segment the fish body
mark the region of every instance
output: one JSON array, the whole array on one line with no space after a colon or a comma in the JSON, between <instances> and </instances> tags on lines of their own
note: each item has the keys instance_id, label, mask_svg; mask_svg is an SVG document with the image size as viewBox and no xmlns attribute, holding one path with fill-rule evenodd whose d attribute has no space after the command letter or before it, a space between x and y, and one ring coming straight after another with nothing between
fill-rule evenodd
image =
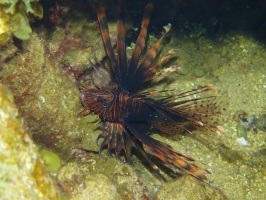
<instances>
[{"instance_id":1,"label":"fish body","mask_svg":"<svg viewBox=\"0 0 266 200\"><path fill-rule=\"evenodd\" d=\"M158 73L158 69L173 56L174 51L171 51L167 54L159 61L155 62L159 47L164 37L171 28L170 24L165 27L165 32L161 37L148 51L143 57L142 55L145 44L150 17L153 5L149 3L145 8L140 32L134 49L131 58L127 59L125 40L126 31L124 19L124 1L118 0L118 7L117 32L116 54L111 43L106 17L106 13L103 7L98 8L97 13L101 34L107 57L109 61L109 66L104 65L100 62L93 64L92 81L93 87L88 85L83 88L81 99L84 108L79 115L86 115L93 113L98 115L102 123L97 129L101 131L97 139L97 143L101 138L100 148L100 152L106 148L110 155L115 154L119 159L123 154L127 162L131 164L132 148L135 148L145 159L154 170L159 171L158 167L148 156L147 151L162 161L164 165L170 168L176 167L185 171L199 180L204 181L207 179L206 174L209 172L193 164L194 159L177 151L167 144L152 138L150 135L156 130L168 131L168 127L180 126L184 123L190 123L200 127L209 126L215 129L216 124L208 124L207 118L220 113L218 106L219 97L215 94L207 97L182 100L183 98L211 90L215 88L213 85L207 85L187 92L165 97L156 100L151 96L155 93L160 93L160 91L149 91L142 93L137 93L137 88L145 83L162 76L167 75L178 70L178 68L174 67L167 68Z\"/></svg>"}]
</instances>

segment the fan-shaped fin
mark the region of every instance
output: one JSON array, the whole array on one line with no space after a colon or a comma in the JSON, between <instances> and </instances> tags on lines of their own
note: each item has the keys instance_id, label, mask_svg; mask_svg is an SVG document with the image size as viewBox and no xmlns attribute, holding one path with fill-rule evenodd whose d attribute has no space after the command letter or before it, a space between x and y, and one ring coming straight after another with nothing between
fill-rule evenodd
<instances>
[{"instance_id":1,"label":"fan-shaped fin","mask_svg":"<svg viewBox=\"0 0 266 200\"><path fill-rule=\"evenodd\" d=\"M176 112L182 115L187 116L187 122L191 122L196 128L204 131L204 132L220 134L223 130L222 126L219 125L220 122L218 116L225 111L228 105L228 98L227 94L213 94L209 96L195 98L182 100L180 99L187 97L198 94L217 88L213 85L207 85L187 92L174 95L168 98L162 99L161 101L164 105L172 107ZM165 132L173 132L174 129L178 130L182 129L182 123L172 124L172 127L168 127L169 131L166 130L168 126L161 123L160 125L157 123L156 127ZM189 124L184 124L183 127L187 126Z\"/></svg>"},{"instance_id":2,"label":"fan-shaped fin","mask_svg":"<svg viewBox=\"0 0 266 200\"><path fill-rule=\"evenodd\" d=\"M104 44L105 50L110 62L113 73L114 72L117 83L119 83L119 76L118 78L119 72L117 67L117 63L114 52L111 42L110 38L109 31L106 18L106 13L104 7L101 7L97 9L97 15L99 24L102 37L103 42Z\"/></svg>"},{"instance_id":3,"label":"fan-shaped fin","mask_svg":"<svg viewBox=\"0 0 266 200\"><path fill-rule=\"evenodd\" d=\"M113 80L114 78L110 68L108 68L105 66L99 61L95 58L95 64L93 63L89 60L90 63L93 68L93 70L90 75L91 75L91 77L93 85L97 87L98 88L106 86L111 86L114 82Z\"/></svg>"},{"instance_id":4,"label":"fan-shaped fin","mask_svg":"<svg viewBox=\"0 0 266 200\"><path fill-rule=\"evenodd\" d=\"M102 133L98 135L96 141L98 145L98 139L103 138L103 140L100 145L100 148L99 153L101 154L102 150L106 147L107 147L108 153L110 156L114 153L119 159L120 157L122 152L124 152L126 159L126 160L129 164L133 164L131 160L131 151L133 147L138 151L154 170L158 171L159 170L157 166L149 159L140 142L136 137L129 132L128 131L122 123L113 123L107 122L96 128L98 129L96 130L102 130Z\"/></svg>"},{"instance_id":5,"label":"fan-shaped fin","mask_svg":"<svg viewBox=\"0 0 266 200\"><path fill-rule=\"evenodd\" d=\"M119 0L118 3L118 9L117 28L117 44L118 62L118 70L117 68L118 73L117 75L119 79L119 83L123 84L126 78L127 70L127 61L126 50L125 37L126 31L124 19L124 2L123 0Z\"/></svg>"},{"instance_id":6,"label":"fan-shaped fin","mask_svg":"<svg viewBox=\"0 0 266 200\"><path fill-rule=\"evenodd\" d=\"M79 115L77 116L85 116L89 114L90 112L90 110L85 108L77 114Z\"/></svg>"},{"instance_id":7,"label":"fan-shaped fin","mask_svg":"<svg viewBox=\"0 0 266 200\"><path fill-rule=\"evenodd\" d=\"M128 72L128 75L134 74L136 69L137 69L138 63L142 52L145 47L146 40L147 30L150 20L150 16L153 8L153 4L150 3L145 7L144 14L142 21L141 30L137 39L135 47L130 60Z\"/></svg>"},{"instance_id":8,"label":"fan-shaped fin","mask_svg":"<svg viewBox=\"0 0 266 200\"><path fill-rule=\"evenodd\" d=\"M193 99L192 99L190 103L187 103L183 105L180 105L174 108L177 112L179 112L186 113L189 117L194 119L193 125L198 129L199 129L206 133L214 133L219 135L224 131L222 126L219 125L221 121L220 117L218 118L227 108L228 104L228 99L226 95L214 95L205 98ZM194 123L196 122L202 122L200 123Z\"/></svg>"},{"instance_id":9,"label":"fan-shaped fin","mask_svg":"<svg viewBox=\"0 0 266 200\"><path fill-rule=\"evenodd\" d=\"M129 79L127 86L128 89L131 90L143 83L147 81L145 80L152 80L156 73L156 67L155 68L151 67L155 59L160 45L164 37L169 31L171 28L171 24L167 24L169 25L165 26L165 32L157 42L150 48L148 52L144 57L141 63L138 65L136 71L135 69L135 73L128 75L130 76ZM158 66L160 66L155 64L154 66Z\"/></svg>"}]
</instances>

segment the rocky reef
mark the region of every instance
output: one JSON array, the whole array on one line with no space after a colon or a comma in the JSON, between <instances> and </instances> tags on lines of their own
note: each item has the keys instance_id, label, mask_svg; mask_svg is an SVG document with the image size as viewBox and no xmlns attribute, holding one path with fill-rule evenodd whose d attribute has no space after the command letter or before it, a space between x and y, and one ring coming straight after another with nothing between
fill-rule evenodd
<instances>
[{"instance_id":1,"label":"rocky reef","mask_svg":"<svg viewBox=\"0 0 266 200\"><path fill-rule=\"evenodd\" d=\"M192 18L177 15L178 6L176 1L170 1L164 6L155 5L155 10L160 7L164 16L160 21L157 16L153 16L148 39L148 45L161 35L162 25L166 19L173 24L172 29L163 46L161 56L171 48L177 49L177 58L171 62L179 67L180 71L167 77L158 83L150 84L150 88L176 88L177 92L183 92L199 86L211 83L218 87L221 94L226 93L228 100L228 109L220 119L225 130L220 136L213 136L197 131L192 133L182 132L169 135L153 135L157 139L166 142L179 151L191 156L197 160L197 164L211 172L208 176L208 185L178 171L163 171L161 175L155 174L135 154L132 158L135 165L131 166L111 157L104 150L101 157L97 154L99 148L95 142L98 132L93 130L99 125L95 120L95 116L77 117L82 108L80 101L80 92L74 74L91 68L89 60L94 61L94 56L100 61L105 55L92 0L83 7L79 2L61 1L48 6L45 2L20 0L14 1L5 0L0 3L0 147L0 196L4 199L72 199L135 199L202 199L265 199L266 179L266 167L265 102L266 96L265 87L266 83L265 64L266 53L264 43L258 36L242 31L224 31L222 18L213 16L210 26L219 29L218 33L210 36L213 30L198 21L193 22ZM129 0L127 5L128 39L128 53L131 53L141 18L144 4ZM107 11L112 41L116 36L116 4L108 4ZM254 123L249 123L252 128L240 132L239 127L247 124L245 117L235 115L239 109L257 117ZM43 13L49 18L36 22L32 19L41 17ZM238 142L239 137L244 137L247 145ZM222 5L228 10L232 5L227 2ZM185 8L184 1L178 5ZM253 127L259 129L253 132ZM51 16L56 18L51 21Z\"/></svg>"}]
</instances>

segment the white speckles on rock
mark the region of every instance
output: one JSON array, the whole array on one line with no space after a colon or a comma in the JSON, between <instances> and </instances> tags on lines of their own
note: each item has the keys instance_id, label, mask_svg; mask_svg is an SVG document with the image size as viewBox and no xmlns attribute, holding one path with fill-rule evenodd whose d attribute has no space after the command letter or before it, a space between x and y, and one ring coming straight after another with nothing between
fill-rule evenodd
<instances>
[{"instance_id":1,"label":"white speckles on rock","mask_svg":"<svg viewBox=\"0 0 266 200\"><path fill-rule=\"evenodd\" d=\"M43 103L45 103L45 97L41 95L39 96L39 100Z\"/></svg>"},{"instance_id":2,"label":"white speckles on rock","mask_svg":"<svg viewBox=\"0 0 266 200\"><path fill-rule=\"evenodd\" d=\"M247 146L248 144L247 140L243 137L236 139L236 142L241 145L243 146Z\"/></svg>"}]
</instances>

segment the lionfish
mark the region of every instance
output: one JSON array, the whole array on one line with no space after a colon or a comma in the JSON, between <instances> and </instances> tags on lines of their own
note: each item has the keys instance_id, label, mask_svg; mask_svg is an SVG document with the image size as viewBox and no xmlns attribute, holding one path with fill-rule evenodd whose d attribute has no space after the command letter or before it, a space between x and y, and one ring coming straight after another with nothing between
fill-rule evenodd
<instances>
[{"instance_id":1,"label":"lionfish","mask_svg":"<svg viewBox=\"0 0 266 200\"><path fill-rule=\"evenodd\" d=\"M197 126L207 126L215 128L216 124L208 124L208 118L215 114L219 113L217 95L186 100L183 98L214 89L214 85L208 85L186 92L161 98L158 101L151 97L156 90L139 93L136 92L138 87L156 78L167 75L172 72L176 71L177 67L169 67L158 72L159 68L172 57L174 51L171 51L158 62L155 62L159 47L164 37L170 29L170 24L165 28L165 32L157 42L149 48L146 55L142 56L142 53L145 48L145 43L151 12L153 8L153 4L148 4L145 8L140 32L137 39L131 58L127 60L125 39L126 31L124 19L124 1L118 0L118 6L117 29L117 39L115 51L111 43L106 17L105 7L100 7L96 10L101 34L109 65L106 65L101 62L96 60L96 64L91 63L93 70L91 75L92 83L91 85L82 86L81 102L84 108L78 115L84 116L90 113L97 114L102 123L95 129L101 131L97 138L97 143L101 139L99 154L105 148L107 148L109 155L115 155L119 158L124 155L127 163L132 164L131 156L133 148L138 151L154 170L160 171L158 166L147 156L147 151L160 160L168 168L176 167L185 171L194 177L202 181L207 179L205 174L209 172L191 163L194 159L177 151L169 145L150 137L151 133L155 130L167 131L175 126L179 126L188 122ZM217 126L219 131L222 127Z\"/></svg>"}]
</instances>

